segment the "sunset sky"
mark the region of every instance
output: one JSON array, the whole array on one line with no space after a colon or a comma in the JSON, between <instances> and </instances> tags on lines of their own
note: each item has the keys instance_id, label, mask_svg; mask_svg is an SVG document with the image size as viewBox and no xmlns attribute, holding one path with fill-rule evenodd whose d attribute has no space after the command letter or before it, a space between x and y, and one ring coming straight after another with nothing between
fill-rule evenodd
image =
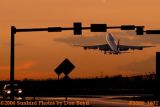
<instances>
[{"instance_id":1,"label":"sunset sky","mask_svg":"<svg viewBox=\"0 0 160 107\"><path fill-rule=\"evenodd\" d=\"M136 36L135 32L133 31L108 30L108 32L113 33L117 39L120 39L120 44L135 45L153 45L157 47L145 49L142 51L136 51L129 53L118 55L108 55L104 54L98 50L87 50L87 51L80 47L76 47L72 45L91 45L105 43L105 35L108 33L92 33L89 31L83 31L83 36L74 36L72 31L66 31L59 33L49 32L40 32L20 33L16 33L15 65L15 77L19 80L27 78L30 79L38 79L57 78L57 76L53 70L66 58L67 58L77 67L68 75L72 78L92 78L97 76L101 76L101 74L110 76L120 74L127 76L141 74L146 74L151 72L155 72L155 57L156 51L160 51L160 35L152 35ZM90 26L91 23L101 23L108 24L108 26L127 24L144 25L146 29L160 29L160 0L0 0L0 80L4 80L9 79L10 49L10 28L12 25L18 28L30 28L53 27L59 26L62 27L72 27L74 22L82 22L82 26ZM63 76L61 74L61 79Z\"/></svg>"}]
</instances>

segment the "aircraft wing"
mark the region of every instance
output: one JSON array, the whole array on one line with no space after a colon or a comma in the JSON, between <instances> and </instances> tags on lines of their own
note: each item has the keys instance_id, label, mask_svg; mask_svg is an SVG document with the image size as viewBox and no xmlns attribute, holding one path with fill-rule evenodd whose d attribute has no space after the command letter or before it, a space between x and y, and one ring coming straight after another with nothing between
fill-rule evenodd
<instances>
[{"instance_id":1,"label":"aircraft wing","mask_svg":"<svg viewBox=\"0 0 160 107\"><path fill-rule=\"evenodd\" d=\"M98 49L103 51L107 51L111 49L110 48L108 44L102 44L98 45L93 45L83 46L79 46L82 47L86 50L87 49ZM77 46L77 45L76 44L76 46Z\"/></svg>"},{"instance_id":2,"label":"aircraft wing","mask_svg":"<svg viewBox=\"0 0 160 107\"><path fill-rule=\"evenodd\" d=\"M119 45L119 49L122 51L126 51L130 49L133 50L143 50L143 48L155 47L153 46L131 46L123 45Z\"/></svg>"}]
</instances>

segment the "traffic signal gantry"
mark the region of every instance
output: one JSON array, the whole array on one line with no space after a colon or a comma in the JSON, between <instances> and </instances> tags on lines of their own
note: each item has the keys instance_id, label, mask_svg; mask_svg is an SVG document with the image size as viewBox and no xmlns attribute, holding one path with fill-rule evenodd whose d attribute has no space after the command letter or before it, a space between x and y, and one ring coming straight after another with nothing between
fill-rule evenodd
<instances>
[{"instance_id":1,"label":"traffic signal gantry","mask_svg":"<svg viewBox=\"0 0 160 107\"><path fill-rule=\"evenodd\" d=\"M14 72L15 54L14 56L15 52L15 34L21 32L38 32L42 31L55 32L61 32L67 30L73 30L75 36L76 35L80 35L82 34L82 30L85 30L90 29L92 33L93 32L107 32L107 29L114 29L129 30L135 30L136 27L140 27L139 26L131 25L126 25L116 26L108 27L107 24L91 24L91 26L89 27L82 27L82 23L78 22L77 23L73 23L73 27L55 27L39 28L32 28L18 29L14 26L11 26L11 54L10 69L10 81L12 85L14 82Z\"/></svg>"},{"instance_id":2,"label":"traffic signal gantry","mask_svg":"<svg viewBox=\"0 0 160 107\"><path fill-rule=\"evenodd\" d=\"M11 42L10 59L10 79L11 87L14 83L14 73L15 67L14 69L15 65L14 67L15 61L15 34L21 32L37 32L41 31L56 32L61 32L67 30L73 30L73 34L76 35L80 35L82 34L82 30L91 30L91 32L107 32L107 29L112 29L129 30L135 30L137 35L143 35L144 33L149 34L160 34L160 30L148 30L144 31L144 26L127 25L115 26L109 26L106 24L91 24L90 27L84 27L83 28L82 23L78 22L74 23L73 22L73 27L55 27L39 28L32 28L18 29L14 26L11 26ZM11 97L13 98L12 94ZM10 88L13 89L13 87Z\"/></svg>"}]
</instances>

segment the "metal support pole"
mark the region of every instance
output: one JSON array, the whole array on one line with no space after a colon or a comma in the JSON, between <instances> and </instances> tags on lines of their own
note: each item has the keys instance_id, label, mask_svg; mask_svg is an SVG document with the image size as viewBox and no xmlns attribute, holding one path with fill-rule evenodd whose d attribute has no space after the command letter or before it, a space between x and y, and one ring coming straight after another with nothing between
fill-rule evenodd
<instances>
[{"instance_id":1,"label":"metal support pole","mask_svg":"<svg viewBox=\"0 0 160 107\"><path fill-rule=\"evenodd\" d=\"M60 76L58 73L58 79L59 81L59 76Z\"/></svg>"},{"instance_id":2,"label":"metal support pole","mask_svg":"<svg viewBox=\"0 0 160 107\"><path fill-rule=\"evenodd\" d=\"M155 85L156 91L156 95L155 93L156 97L160 97L160 91L159 93L160 85L159 87L160 79L160 52L156 52L156 87Z\"/></svg>"},{"instance_id":3,"label":"metal support pole","mask_svg":"<svg viewBox=\"0 0 160 107\"><path fill-rule=\"evenodd\" d=\"M14 50L15 46L14 48L15 43L15 39L14 35L16 32L16 28L13 26L11 26L11 45L10 43L11 47L10 54L11 52L10 56L11 54L10 59L10 80L11 90L11 94L10 98L13 99L14 99L14 95L12 93L14 89L13 84L14 86L14 52L15 54Z\"/></svg>"}]
</instances>

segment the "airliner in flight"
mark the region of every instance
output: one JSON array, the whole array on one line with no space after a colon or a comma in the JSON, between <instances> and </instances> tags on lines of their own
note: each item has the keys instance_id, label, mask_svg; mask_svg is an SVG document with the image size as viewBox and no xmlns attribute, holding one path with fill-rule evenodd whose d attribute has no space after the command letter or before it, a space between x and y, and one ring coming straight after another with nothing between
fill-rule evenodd
<instances>
[{"instance_id":1,"label":"airliner in flight","mask_svg":"<svg viewBox=\"0 0 160 107\"><path fill-rule=\"evenodd\" d=\"M132 50L143 50L143 48L154 47L152 46L134 46L120 45L120 40L117 41L119 42L116 42L112 34L110 32L107 36L106 34L106 41L107 43L106 44L102 44L89 46L79 46L82 47L86 50L87 49L98 49L105 52L103 53L106 54L107 53L112 54L116 54L117 55L123 53L129 53L125 51Z\"/></svg>"}]
</instances>

